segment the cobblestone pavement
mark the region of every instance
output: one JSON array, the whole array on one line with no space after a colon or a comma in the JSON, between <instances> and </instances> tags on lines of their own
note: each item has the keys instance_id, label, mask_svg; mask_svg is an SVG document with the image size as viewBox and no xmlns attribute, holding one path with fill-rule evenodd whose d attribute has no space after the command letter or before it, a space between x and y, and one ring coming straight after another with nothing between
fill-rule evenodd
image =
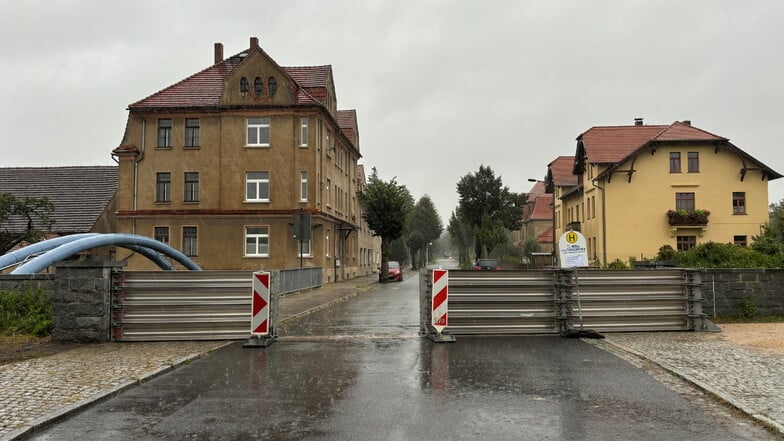
<instances>
[{"instance_id":1,"label":"cobblestone pavement","mask_svg":"<svg viewBox=\"0 0 784 441\"><path fill-rule=\"evenodd\" d=\"M54 355L0 366L0 439L11 439L39 422L39 418L50 418L117 391L227 344L223 342L199 342L113 343L89 345Z\"/></svg>"},{"instance_id":2,"label":"cobblestone pavement","mask_svg":"<svg viewBox=\"0 0 784 441\"><path fill-rule=\"evenodd\" d=\"M598 346L611 345L646 359L696 385L784 435L784 355L743 347L721 339L721 334L692 332L674 333L636 333L606 334L606 341L595 341Z\"/></svg>"}]
</instances>

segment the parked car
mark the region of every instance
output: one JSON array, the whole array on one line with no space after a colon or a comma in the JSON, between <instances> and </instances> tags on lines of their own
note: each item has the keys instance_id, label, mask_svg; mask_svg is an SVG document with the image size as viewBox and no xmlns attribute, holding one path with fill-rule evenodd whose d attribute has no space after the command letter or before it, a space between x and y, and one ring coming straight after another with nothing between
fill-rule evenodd
<instances>
[{"instance_id":1,"label":"parked car","mask_svg":"<svg viewBox=\"0 0 784 441\"><path fill-rule=\"evenodd\" d=\"M402 267L399 262L395 261L388 261L388 272L390 281L401 281L402 283L403 277L403 271Z\"/></svg>"},{"instance_id":2,"label":"parked car","mask_svg":"<svg viewBox=\"0 0 784 441\"><path fill-rule=\"evenodd\" d=\"M501 270L500 261L495 259L478 259L474 265L474 270L484 271Z\"/></svg>"}]
</instances>

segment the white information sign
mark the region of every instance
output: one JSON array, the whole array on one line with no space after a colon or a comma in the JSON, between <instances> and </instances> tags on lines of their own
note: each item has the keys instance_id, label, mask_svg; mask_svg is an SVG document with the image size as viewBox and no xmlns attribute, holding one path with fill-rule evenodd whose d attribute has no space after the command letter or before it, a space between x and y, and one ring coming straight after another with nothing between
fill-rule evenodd
<instances>
[{"instance_id":1,"label":"white information sign","mask_svg":"<svg viewBox=\"0 0 784 441\"><path fill-rule=\"evenodd\" d=\"M580 232L574 231L566 231L560 238L558 243L560 260L560 267L564 268L581 267L589 266L588 259L586 241L584 237Z\"/></svg>"}]
</instances>

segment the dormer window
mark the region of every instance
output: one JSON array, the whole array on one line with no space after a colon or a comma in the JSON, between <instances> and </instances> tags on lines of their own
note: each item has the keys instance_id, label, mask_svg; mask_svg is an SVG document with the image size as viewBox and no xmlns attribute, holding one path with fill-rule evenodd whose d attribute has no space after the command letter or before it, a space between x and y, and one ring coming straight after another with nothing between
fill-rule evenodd
<instances>
[{"instance_id":1,"label":"dormer window","mask_svg":"<svg viewBox=\"0 0 784 441\"><path fill-rule=\"evenodd\" d=\"M270 96L273 97L275 96L277 88L277 81L274 77L270 77L268 81L268 88Z\"/></svg>"},{"instance_id":2,"label":"dormer window","mask_svg":"<svg viewBox=\"0 0 784 441\"><path fill-rule=\"evenodd\" d=\"M249 84L247 78L243 77L242 77L240 81L240 92L242 96L244 96L248 93L249 89Z\"/></svg>"},{"instance_id":3,"label":"dormer window","mask_svg":"<svg viewBox=\"0 0 784 441\"><path fill-rule=\"evenodd\" d=\"M254 81L254 92L256 96L261 96L263 92L263 81L260 77L256 77Z\"/></svg>"}]
</instances>

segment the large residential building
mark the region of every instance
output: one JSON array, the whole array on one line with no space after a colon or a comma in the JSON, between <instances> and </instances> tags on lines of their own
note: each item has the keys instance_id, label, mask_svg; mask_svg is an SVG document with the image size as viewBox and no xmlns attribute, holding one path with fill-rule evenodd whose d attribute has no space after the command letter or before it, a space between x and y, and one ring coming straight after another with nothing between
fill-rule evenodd
<instances>
[{"instance_id":1,"label":"large residential building","mask_svg":"<svg viewBox=\"0 0 784 441\"><path fill-rule=\"evenodd\" d=\"M354 277L375 271L372 258L374 251L362 235L365 230L355 192L364 184L356 164L361 155L356 111L338 110L331 66L281 67L259 46L258 38L251 38L249 48L224 59L222 43L215 43L213 65L131 105L122 144L112 152L119 162L118 231L152 237L182 251L205 269L244 270L323 267L325 283ZM294 216L309 213L311 225L302 241L295 239ZM130 256L128 266L133 269L153 269L152 263L139 256Z\"/></svg>"},{"instance_id":2,"label":"large residential building","mask_svg":"<svg viewBox=\"0 0 784 441\"><path fill-rule=\"evenodd\" d=\"M768 220L768 182L783 176L731 143L728 139L694 127L688 120L667 125L646 125L638 118L632 126L592 127L579 136L571 170L574 180L570 182L563 177L564 156L549 165L547 185L555 191L556 239L569 229L578 230L586 237L589 259L600 264L621 260L653 258L664 244L679 250L685 250L703 242L749 244Z\"/></svg>"}]
</instances>

